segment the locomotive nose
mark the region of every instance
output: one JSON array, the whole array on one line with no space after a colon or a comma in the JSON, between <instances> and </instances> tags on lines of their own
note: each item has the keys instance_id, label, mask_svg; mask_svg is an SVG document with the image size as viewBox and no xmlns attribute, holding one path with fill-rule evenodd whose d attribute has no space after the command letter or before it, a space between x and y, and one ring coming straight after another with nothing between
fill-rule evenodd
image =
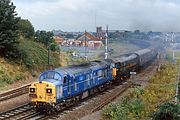
<instances>
[{"instance_id":1,"label":"locomotive nose","mask_svg":"<svg viewBox=\"0 0 180 120\"><path fill-rule=\"evenodd\" d=\"M45 83L40 82L36 84L37 93L37 97L39 101L44 102L46 101L46 87L49 85Z\"/></svg>"},{"instance_id":2,"label":"locomotive nose","mask_svg":"<svg viewBox=\"0 0 180 120\"><path fill-rule=\"evenodd\" d=\"M55 86L48 82L44 82L44 81L42 82L36 82L35 84L31 85L31 87L29 89L30 93L29 95L32 101L41 102L55 102L55 97L56 99L55 94Z\"/></svg>"}]
</instances>

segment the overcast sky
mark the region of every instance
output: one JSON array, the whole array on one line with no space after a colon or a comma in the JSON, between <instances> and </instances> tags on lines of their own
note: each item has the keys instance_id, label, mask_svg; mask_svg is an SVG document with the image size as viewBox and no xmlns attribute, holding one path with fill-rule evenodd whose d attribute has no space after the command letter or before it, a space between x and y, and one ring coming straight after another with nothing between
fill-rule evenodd
<instances>
[{"instance_id":1,"label":"overcast sky","mask_svg":"<svg viewBox=\"0 0 180 120\"><path fill-rule=\"evenodd\" d=\"M18 15L25 19L29 19L32 23L36 30L47 30L60 29L64 31L84 31L85 29L88 31L95 31L95 26L102 26L104 29L107 23L110 29L129 30L134 30L138 29L142 31L180 31L180 0L12 0L17 7L16 10L18 13Z\"/></svg>"}]
</instances>

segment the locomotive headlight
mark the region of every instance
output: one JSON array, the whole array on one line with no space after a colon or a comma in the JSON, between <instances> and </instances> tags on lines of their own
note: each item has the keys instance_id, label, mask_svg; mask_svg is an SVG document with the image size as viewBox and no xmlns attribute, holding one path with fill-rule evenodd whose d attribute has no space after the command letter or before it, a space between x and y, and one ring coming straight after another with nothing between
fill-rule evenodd
<instances>
[{"instance_id":1,"label":"locomotive headlight","mask_svg":"<svg viewBox=\"0 0 180 120\"><path fill-rule=\"evenodd\" d=\"M30 92L35 92L35 88L30 88Z\"/></svg>"},{"instance_id":2,"label":"locomotive headlight","mask_svg":"<svg viewBox=\"0 0 180 120\"><path fill-rule=\"evenodd\" d=\"M47 94L48 93L52 93L52 89L48 89L50 88L46 89Z\"/></svg>"}]
</instances>

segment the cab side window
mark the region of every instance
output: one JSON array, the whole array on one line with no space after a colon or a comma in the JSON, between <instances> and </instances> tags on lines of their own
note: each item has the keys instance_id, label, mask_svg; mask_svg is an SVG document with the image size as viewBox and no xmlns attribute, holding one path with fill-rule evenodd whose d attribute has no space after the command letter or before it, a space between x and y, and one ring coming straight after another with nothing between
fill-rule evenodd
<instances>
[{"instance_id":1,"label":"cab side window","mask_svg":"<svg viewBox=\"0 0 180 120\"><path fill-rule=\"evenodd\" d=\"M64 77L64 79L63 83L66 84L67 82L67 77Z\"/></svg>"},{"instance_id":2,"label":"cab side window","mask_svg":"<svg viewBox=\"0 0 180 120\"><path fill-rule=\"evenodd\" d=\"M96 72L94 72L94 76L97 76L99 74Z\"/></svg>"}]
</instances>

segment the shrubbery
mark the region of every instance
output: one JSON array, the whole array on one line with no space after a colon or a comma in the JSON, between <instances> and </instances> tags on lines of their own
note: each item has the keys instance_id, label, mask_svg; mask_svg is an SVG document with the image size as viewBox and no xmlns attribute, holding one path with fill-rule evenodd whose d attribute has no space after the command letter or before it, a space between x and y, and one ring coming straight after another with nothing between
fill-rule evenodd
<instances>
[{"instance_id":1,"label":"shrubbery","mask_svg":"<svg viewBox=\"0 0 180 120\"><path fill-rule=\"evenodd\" d=\"M175 104L171 103L167 102L169 103L165 103L162 105L160 107L154 114L153 116L153 120L180 120L180 105L179 104Z\"/></svg>"},{"instance_id":2,"label":"shrubbery","mask_svg":"<svg viewBox=\"0 0 180 120\"><path fill-rule=\"evenodd\" d=\"M163 65L161 71L157 73L150 79L148 87L145 88L139 87L132 89L131 91L121 102L117 103L113 103L103 109L103 114L109 118L113 120L126 120L137 119L135 120L144 119L149 119L153 115L152 113L156 111L157 111L157 107L161 104L171 100L174 99L175 95L176 87L176 81L175 76L177 71L176 71L175 67L171 64L166 64L168 65ZM156 113L155 115L158 116L160 115ZM177 116L177 114L172 114L175 116ZM180 114L179 111L178 114ZM163 109L165 108L164 106Z\"/></svg>"},{"instance_id":3,"label":"shrubbery","mask_svg":"<svg viewBox=\"0 0 180 120\"><path fill-rule=\"evenodd\" d=\"M5 86L6 84L10 84L17 81L24 79L25 77L26 72L22 72L18 69L14 68L12 69L11 67L13 66L11 66L6 63L5 62L6 65L3 64L3 66L0 62L0 88Z\"/></svg>"}]
</instances>

